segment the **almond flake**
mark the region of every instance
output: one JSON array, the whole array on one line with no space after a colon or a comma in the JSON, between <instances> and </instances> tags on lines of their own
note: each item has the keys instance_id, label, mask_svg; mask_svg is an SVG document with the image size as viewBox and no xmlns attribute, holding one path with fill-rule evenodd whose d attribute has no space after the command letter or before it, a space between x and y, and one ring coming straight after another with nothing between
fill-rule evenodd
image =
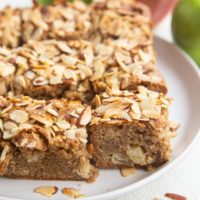
<instances>
[{"instance_id":1,"label":"almond flake","mask_svg":"<svg viewBox=\"0 0 200 200\"><path fill-rule=\"evenodd\" d=\"M80 125L84 125L84 126L88 124L89 123L91 119L91 113L92 115L91 110L91 109L88 105L83 111L80 116L79 123Z\"/></svg>"},{"instance_id":2,"label":"almond flake","mask_svg":"<svg viewBox=\"0 0 200 200\"><path fill-rule=\"evenodd\" d=\"M48 80L41 76L39 78L38 76L35 80L34 78L33 84L36 86L40 86L47 85L48 84Z\"/></svg>"},{"instance_id":3,"label":"almond flake","mask_svg":"<svg viewBox=\"0 0 200 200\"><path fill-rule=\"evenodd\" d=\"M24 76L19 76L15 78L15 82L24 88L26 87L26 82L24 78Z\"/></svg>"},{"instance_id":4,"label":"almond flake","mask_svg":"<svg viewBox=\"0 0 200 200\"><path fill-rule=\"evenodd\" d=\"M69 130L66 130L64 133L64 135L69 139L73 139L71 140L76 139L76 130L71 130L73 129Z\"/></svg>"},{"instance_id":5,"label":"almond flake","mask_svg":"<svg viewBox=\"0 0 200 200\"><path fill-rule=\"evenodd\" d=\"M151 61L152 57L148 54L141 50L140 49L138 53L140 57L146 65L148 63Z\"/></svg>"},{"instance_id":6,"label":"almond flake","mask_svg":"<svg viewBox=\"0 0 200 200\"><path fill-rule=\"evenodd\" d=\"M49 113L56 117L58 116L58 115L57 111L54 110L50 108L48 108L47 111Z\"/></svg>"},{"instance_id":7,"label":"almond flake","mask_svg":"<svg viewBox=\"0 0 200 200\"><path fill-rule=\"evenodd\" d=\"M78 64L77 66L81 72L82 71L86 76L92 76L92 74L93 74L91 69L87 66L82 64Z\"/></svg>"},{"instance_id":8,"label":"almond flake","mask_svg":"<svg viewBox=\"0 0 200 200\"><path fill-rule=\"evenodd\" d=\"M181 195L176 194L172 193L167 193L166 192L165 197L167 197L173 200L187 200L187 198Z\"/></svg>"},{"instance_id":9,"label":"almond flake","mask_svg":"<svg viewBox=\"0 0 200 200\"><path fill-rule=\"evenodd\" d=\"M51 197L55 194L57 193L58 189L57 187L53 186L42 186L37 188L33 191L36 193L38 193L47 197Z\"/></svg>"},{"instance_id":10,"label":"almond flake","mask_svg":"<svg viewBox=\"0 0 200 200\"><path fill-rule=\"evenodd\" d=\"M73 52L73 51L66 43L62 42L57 42L57 45L59 49L65 53L70 54L74 53Z\"/></svg>"},{"instance_id":11,"label":"almond flake","mask_svg":"<svg viewBox=\"0 0 200 200\"><path fill-rule=\"evenodd\" d=\"M86 47L88 48L84 49L83 54L87 65L90 66L92 65L94 57L93 49L90 47Z\"/></svg>"},{"instance_id":12,"label":"almond flake","mask_svg":"<svg viewBox=\"0 0 200 200\"><path fill-rule=\"evenodd\" d=\"M54 123L60 128L65 130L70 128L71 127L70 123L64 120L61 120Z\"/></svg>"},{"instance_id":13,"label":"almond flake","mask_svg":"<svg viewBox=\"0 0 200 200\"><path fill-rule=\"evenodd\" d=\"M122 168L120 171L120 172L123 177L127 177L132 175L135 174L136 170L135 168Z\"/></svg>"},{"instance_id":14,"label":"almond flake","mask_svg":"<svg viewBox=\"0 0 200 200\"><path fill-rule=\"evenodd\" d=\"M6 65L5 63L0 61L0 76L2 77L6 77L12 74L14 74L15 70L16 70L15 67L7 63Z\"/></svg>"},{"instance_id":15,"label":"almond flake","mask_svg":"<svg viewBox=\"0 0 200 200\"><path fill-rule=\"evenodd\" d=\"M31 80L33 80L35 77L36 76L34 72L30 71L28 71L23 75L26 77Z\"/></svg>"},{"instance_id":16,"label":"almond flake","mask_svg":"<svg viewBox=\"0 0 200 200\"><path fill-rule=\"evenodd\" d=\"M18 123L22 123L21 124L26 122L28 119L28 113L22 110L16 110L10 113L10 119Z\"/></svg>"},{"instance_id":17,"label":"almond flake","mask_svg":"<svg viewBox=\"0 0 200 200\"><path fill-rule=\"evenodd\" d=\"M6 158L6 156L9 151L10 147L7 145L6 145L1 153L0 160L1 162L5 160Z\"/></svg>"},{"instance_id":18,"label":"almond flake","mask_svg":"<svg viewBox=\"0 0 200 200\"><path fill-rule=\"evenodd\" d=\"M12 102L8 107L1 111L1 113L2 115L6 113L12 109L13 105Z\"/></svg>"},{"instance_id":19,"label":"almond flake","mask_svg":"<svg viewBox=\"0 0 200 200\"><path fill-rule=\"evenodd\" d=\"M134 101L131 107L131 108L133 112L133 117L134 119L138 119L141 118L141 113L139 105L135 100L135 103Z\"/></svg>"},{"instance_id":20,"label":"almond flake","mask_svg":"<svg viewBox=\"0 0 200 200\"><path fill-rule=\"evenodd\" d=\"M53 123L51 121L47 120L43 117L39 115L33 114L29 116L31 117L29 118L31 118L43 124L47 127L53 126L52 125Z\"/></svg>"},{"instance_id":21,"label":"almond flake","mask_svg":"<svg viewBox=\"0 0 200 200\"><path fill-rule=\"evenodd\" d=\"M59 76L54 76L50 78L49 83L52 85L60 84L63 83L62 78L62 76L58 75Z\"/></svg>"},{"instance_id":22,"label":"almond flake","mask_svg":"<svg viewBox=\"0 0 200 200\"><path fill-rule=\"evenodd\" d=\"M123 62L122 55L121 53L117 52L116 51L115 56L116 60L120 66L125 72L130 73L130 70L127 65Z\"/></svg>"},{"instance_id":23,"label":"almond flake","mask_svg":"<svg viewBox=\"0 0 200 200\"><path fill-rule=\"evenodd\" d=\"M80 194L79 190L72 188L63 188L62 190L62 194L66 195L73 198L77 198Z\"/></svg>"}]
</instances>

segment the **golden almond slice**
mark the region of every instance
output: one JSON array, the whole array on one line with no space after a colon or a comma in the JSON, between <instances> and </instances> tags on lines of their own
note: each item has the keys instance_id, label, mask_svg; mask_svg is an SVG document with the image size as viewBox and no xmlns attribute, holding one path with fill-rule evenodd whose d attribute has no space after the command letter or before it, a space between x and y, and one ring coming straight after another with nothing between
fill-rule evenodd
<instances>
[{"instance_id":1,"label":"golden almond slice","mask_svg":"<svg viewBox=\"0 0 200 200\"><path fill-rule=\"evenodd\" d=\"M123 177L127 177L132 175L136 173L136 169L134 168L123 168L119 170L121 171L120 172Z\"/></svg>"},{"instance_id":2,"label":"golden almond slice","mask_svg":"<svg viewBox=\"0 0 200 200\"><path fill-rule=\"evenodd\" d=\"M62 190L62 194L66 195L70 197L75 198L79 197L80 193L79 190L78 190L74 188L63 188Z\"/></svg>"},{"instance_id":3,"label":"golden almond slice","mask_svg":"<svg viewBox=\"0 0 200 200\"><path fill-rule=\"evenodd\" d=\"M88 105L83 111L80 116L79 123L81 125L86 125L90 122L91 118L91 113L92 115L91 110L91 109Z\"/></svg>"},{"instance_id":4,"label":"golden almond slice","mask_svg":"<svg viewBox=\"0 0 200 200\"><path fill-rule=\"evenodd\" d=\"M53 186L42 186L37 188L33 191L36 193L38 193L47 197L51 197L57 193L58 189L57 187Z\"/></svg>"},{"instance_id":5,"label":"golden almond slice","mask_svg":"<svg viewBox=\"0 0 200 200\"><path fill-rule=\"evenodd\" d=\"M16 110L10 113L10 119L18 123L22 123L21 124L26 122L28 119L28 113L22 110Z\"/></svg>"}]
</instances>

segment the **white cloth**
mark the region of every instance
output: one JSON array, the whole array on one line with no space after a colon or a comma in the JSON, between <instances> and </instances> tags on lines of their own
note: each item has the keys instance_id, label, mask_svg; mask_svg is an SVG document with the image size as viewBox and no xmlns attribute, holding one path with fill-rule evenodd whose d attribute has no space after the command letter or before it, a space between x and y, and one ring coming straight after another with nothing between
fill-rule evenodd
<instances>
[{"instance_id":1,"label":"white cloth","mask_svg":"<svg viewBox=\"0 0 200 200\"><path fill-rule=\"evenodd\" d=\"M156 197L163 197L165 193L169 192L179 194L186 196L190 200L200 200L200 140L199 140L186 158L177 166L155 181L150 183L126 196L119 199L120 200L152 200ZM171 27L171 15L169 15L162 23L158 25L155 30L155 34L171 42L172 42Z\"/></svg>"}]
</instances>

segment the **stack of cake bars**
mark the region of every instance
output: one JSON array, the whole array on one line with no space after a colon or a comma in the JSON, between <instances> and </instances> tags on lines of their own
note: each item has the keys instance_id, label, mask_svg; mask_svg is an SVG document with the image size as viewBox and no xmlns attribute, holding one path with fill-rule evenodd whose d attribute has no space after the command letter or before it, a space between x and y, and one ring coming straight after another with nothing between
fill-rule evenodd
<instances>
[{"instance_id":1,"label":"stack of cake bars","mask_svg":"<svg viewBox=\"0 0 200 200\"><path fill-rule=\"evenodd\" d=\"M79 180L94 181L98 173L97 169L106 168L116 168L133 167L151 169L159 166L168 161L171 155L170 139L176 135L177 126L168 120L168 109L170 105L170 100L167 96L167 86L156 65L155 53L153 48L152 27L149 9L143 4L133 0L106 0L86 5L81 1L69 2L65 4L56 4L48 6L34 5L30 8L16 9L8 7L0 11L0 141L0 175L8 177L53 180Z\"/></svg>"}]
</instances>

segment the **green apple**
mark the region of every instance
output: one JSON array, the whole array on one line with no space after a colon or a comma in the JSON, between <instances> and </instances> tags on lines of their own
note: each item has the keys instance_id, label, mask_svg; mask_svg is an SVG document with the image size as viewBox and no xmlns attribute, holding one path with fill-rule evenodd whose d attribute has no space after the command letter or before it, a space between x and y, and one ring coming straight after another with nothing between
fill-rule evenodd
<instances>
[{"instance_id":1,"label":"green apple","mask_svg":"<svg viewBox=\"0 0 200 200\"><path fill-rule=\"evenodd\" d=\"M172 25L172 30L174 39L177 44L184 49L187 53L191 55L192 57L197 63L200 67L200 0L181 0L177 6L173 14Z\"/></svg>"},{"instance_id":2,"label":"green apple","mask_svg":"<svg viewBox=\"0 0 200 200\"><path fill-rule=\"evenodd\" d=\"M53 0L37 0L40 4L47 5L53 3Z\"/></svg>"}]
</instances>

